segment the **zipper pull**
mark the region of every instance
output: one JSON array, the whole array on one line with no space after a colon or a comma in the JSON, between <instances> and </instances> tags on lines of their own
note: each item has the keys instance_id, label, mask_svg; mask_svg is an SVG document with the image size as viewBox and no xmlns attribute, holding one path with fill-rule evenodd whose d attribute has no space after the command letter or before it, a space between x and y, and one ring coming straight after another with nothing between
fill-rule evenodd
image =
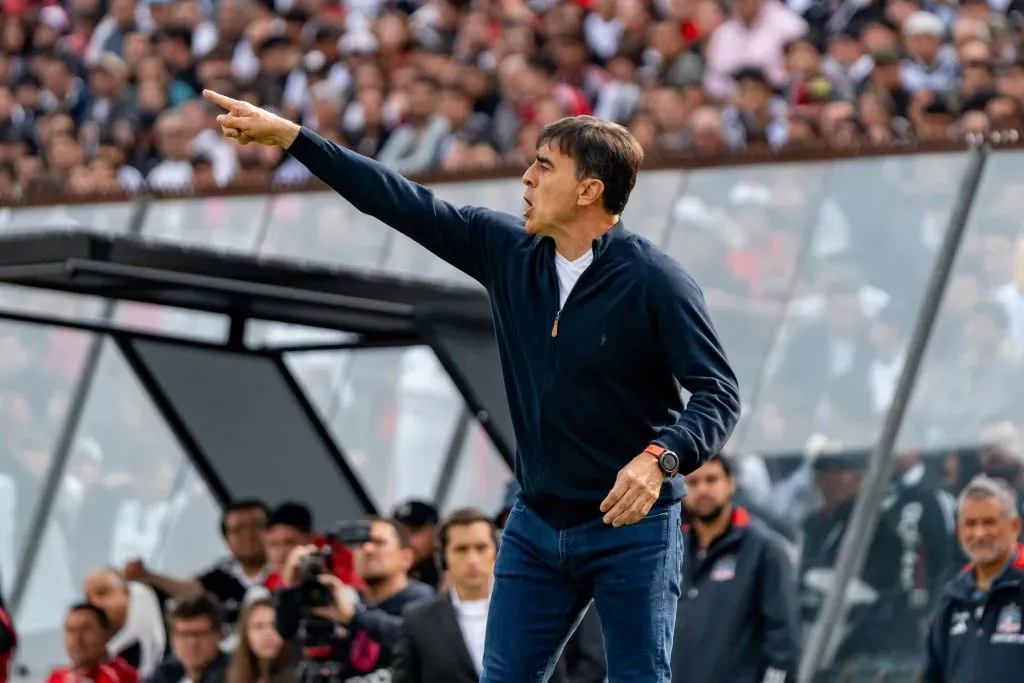
<instances>
[{"instance_id":1,"label":"zipper pull","mask_svg":"<svg viewBox=\"0 0 1024 683\"><path fill-rule=\"evenodd\" d=\"M551 332L551 337L553 338L557 337L558 333L558 328L561 310L559 310L556 314L553 324Z\"/></svg>"}]
</instances>

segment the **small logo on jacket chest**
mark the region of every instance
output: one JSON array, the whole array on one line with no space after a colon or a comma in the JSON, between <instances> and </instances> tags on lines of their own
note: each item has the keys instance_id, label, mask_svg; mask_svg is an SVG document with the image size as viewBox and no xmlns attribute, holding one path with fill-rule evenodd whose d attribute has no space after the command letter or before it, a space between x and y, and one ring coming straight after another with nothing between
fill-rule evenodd
<instances>
[{"instance_id":1,"label":"small logo on jacket chest","mask_svg":"<svg viewBox=\"0 0 1024 683\"><path fill-rule=\"evenodd\" d=\"M710 573L710 579L715 582L723 582L732 580L735 576L736 572L736 562L735 557L729 556L717 560Z\"/></svg>"}]
</instances>

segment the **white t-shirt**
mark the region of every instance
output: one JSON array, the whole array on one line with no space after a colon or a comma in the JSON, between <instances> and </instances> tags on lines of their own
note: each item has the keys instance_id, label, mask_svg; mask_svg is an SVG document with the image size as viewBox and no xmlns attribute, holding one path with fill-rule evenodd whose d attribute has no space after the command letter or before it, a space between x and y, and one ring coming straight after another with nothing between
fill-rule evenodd
<instances>
[{"instance_id":1,"label":"white t-shirt","mask_svg":"<svg viewBox=\"0 0 1024 683\"><path fill-rule=\"evenodd\" d=\"M559 286L559 310L563 307L568 297L579 278L594 260L593 250L587 250L584 254L572 262L556 252L555 257L555 263Z\"/></svg>"},{"instance_id":2,"label":"white t-shirt","mask_svg":"<svg viewBox=\"0 0 1024 683\"><path fill-rule=\"evenodd\" d=\"M489 595L487 598L469 601L464 601L459 598L456 589L452 587L450 593L452 602L464 641L478 672L482 672L483 668L484 643L489 609Z\"/></svg>"}]
</instances>

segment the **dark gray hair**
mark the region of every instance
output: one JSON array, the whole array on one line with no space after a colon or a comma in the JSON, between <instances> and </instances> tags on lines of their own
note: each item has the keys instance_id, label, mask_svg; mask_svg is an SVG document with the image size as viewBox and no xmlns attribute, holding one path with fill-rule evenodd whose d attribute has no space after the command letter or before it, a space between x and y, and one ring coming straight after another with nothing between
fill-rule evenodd
<instances>
[{"instance_id":1,"label":"dark gray hair","mask_svg":"<svg viewBox=\"0 0 1024 683\"><path fill-rule=\"evenodd\" d=\"M958 498L958 510L962 508L965 501L970 500L983 500L995 497L1001 504L1009 518L1013 519L1019 516L1015 492L1004 481L985 475L979 475L971 479L961 492Z\"/></svg>"}]
</instances>

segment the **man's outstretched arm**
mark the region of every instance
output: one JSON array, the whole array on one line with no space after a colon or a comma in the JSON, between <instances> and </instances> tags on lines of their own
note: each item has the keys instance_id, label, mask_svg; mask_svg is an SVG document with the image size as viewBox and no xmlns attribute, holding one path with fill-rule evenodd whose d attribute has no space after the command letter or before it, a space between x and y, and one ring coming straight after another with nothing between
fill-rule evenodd
<instances>
[{"instance_id":1,"label":"man's outstretched arm","mask_svg":"<svg viewBox=\"0 0 1024 683\"><path fill-rule=\"evenodd\" d=\"M249 104L205 90L203 95L228 111L217 118L226 136L234 138L241 144L255 143L281 146L357 209L400 231L455 267L487 286L506 252L526 236L513 217L477 207L457 207L436 197L432 191L407 179L377 162L324 139L308 129Z\"/></svg>"}]
</instances>

